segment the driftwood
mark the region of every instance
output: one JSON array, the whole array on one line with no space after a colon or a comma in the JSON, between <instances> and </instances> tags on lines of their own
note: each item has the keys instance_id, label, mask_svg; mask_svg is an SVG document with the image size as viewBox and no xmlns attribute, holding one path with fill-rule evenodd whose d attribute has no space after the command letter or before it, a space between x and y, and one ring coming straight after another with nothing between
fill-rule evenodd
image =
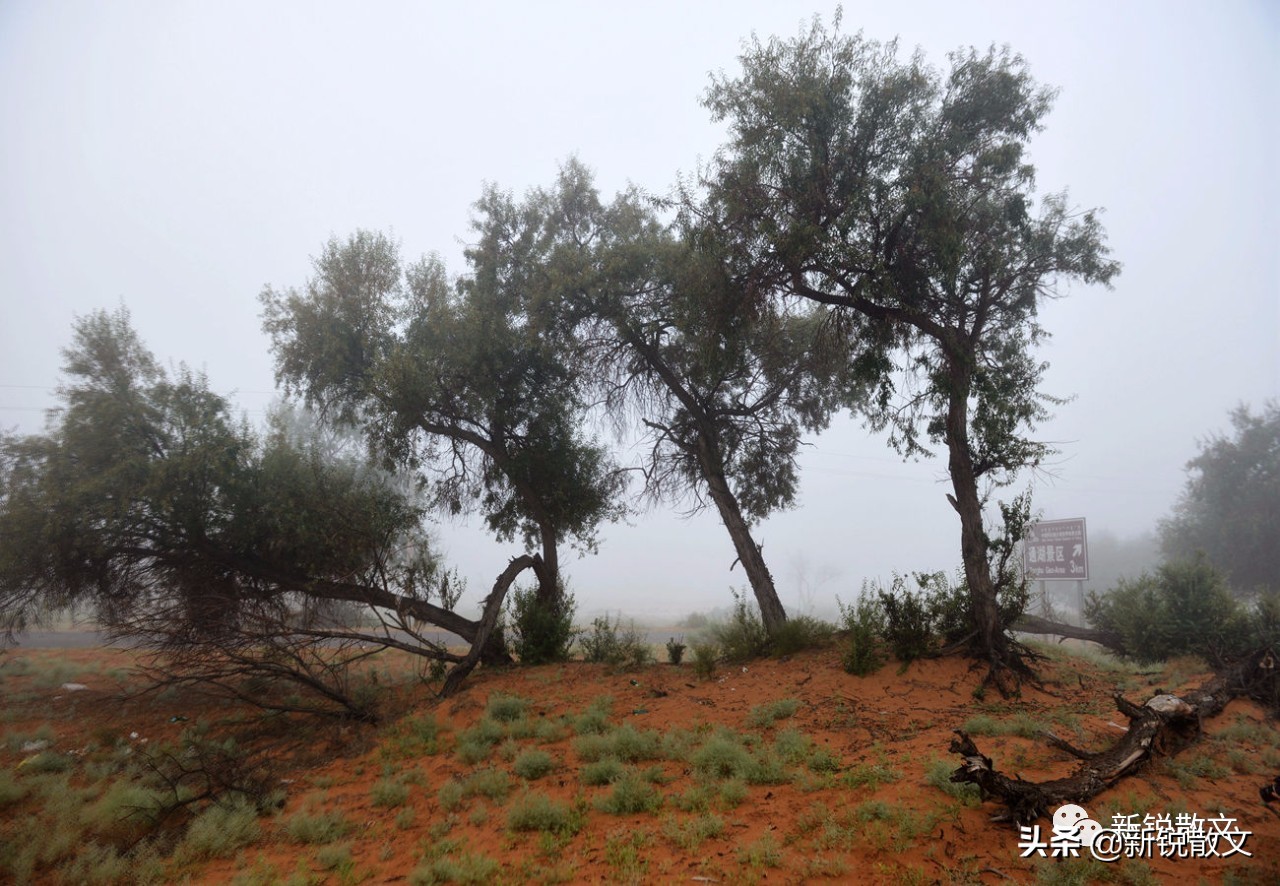
<instances>
[{"instance_id":1,"label":"driftwood","mask_svg":"<svg viewBox=\"0 0 1280 886\"><path fill-rule=\"evenodd\" d=\"M991 758L981 753L971 737L958 729L949 749L964 759L949 779L953 782L977 784L984 799L995 798L1005 805L1007 812L997 817L1022 825L1049 814L1052 809L1066 803L1082 804L1138 769L1155 754L1172 755L1198 738L1201 721L1218 713L1234 698L1248 696L1273 705L1277 694L1277 656L1269 649L1258 651L1200 687L1178 696L1160 693L1142 705L1134 705L1117 692L1115 699L1118 709L1130 720L1125 735L1109 749L1095 753L1079 749L1052 735L1048 742L1083 761L1069 777L1037 783L998 773Z\"/></svg>"}]
</instances>

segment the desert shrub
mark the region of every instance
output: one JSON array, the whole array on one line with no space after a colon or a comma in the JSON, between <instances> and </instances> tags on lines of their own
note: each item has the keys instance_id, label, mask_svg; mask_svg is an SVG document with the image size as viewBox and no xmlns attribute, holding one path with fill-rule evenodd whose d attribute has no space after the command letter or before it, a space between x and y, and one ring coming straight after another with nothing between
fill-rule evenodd
<instances>
[{"instance_id":1,"label":"desert shrub","mask_svg":"<svg viewBox=\"0 0 1280 886\"><path fill-rule=\"evenodd\" d=\"M715 672L720 653L718 645L713 642L694 642L692 646L693 658L693 668L696 675L704 679L709 679Z\"/></svg>"},{"instance_id":2,"label":"desert shrub","mask_svg":"<svg viewBox=\"0 0 1280 886\"><path fill-rule=\"evenodd\" d=\"M286 825L286 833L296 842L305 844L320 845L336 842L350 830L350 825L339 812L313 812L303 809L291 817Z\"/></svg>"},{"instance_id":3,"label":"desert shrub","mask_svg":"<svg viewBox=\"0 0 1280 886\"><path fill-rule=\"evenodd\" d=\"M683 642L678 642L673 636L665 644L668 658L668 662L674 665L680 665L682 661L686 646Z\"/></svg>"},{"instance_id":4,"label":"desert shrub","mask_svg":"<svg viewBox=\"0 0 1280 886\"><path fill-rule=\"evenodd\" d=\"M780 626L775 631L769 640L769 651L775 656L791 655L804 650L822 647L830 643L836 629L834 625L808 615L791 616Z\"/></svg>"},{"instance_id":5,"label":"desert shrub","mask_svg":"<svg viewBox=\"0 0 1280 886\"><path fill-rule=\"evenodd\" d=\"M247 799L238 797L228 803L210 805L192 820L189 824L176 854L180 861L203 860L229 856L257 839L260 831L257 808Z\"/></svg>"},{"instance_id":6,"label":"desert shrub","mask_svg":"<svg viewBox=\"0 0 1280 886\"><path fill-rule=\"evenodd\" d=\"M1086 617L1095 627L1118 635L1126 655L1142 662L1157 661L1180 655L1195 654L1217 665L1257 647L1276 620L1271 600L1259 600L1252 614L1230 594L1222 577L1202 555L1194 560L1167 564L1136 579L1120 579L1116 587L1102 597L1091 593L1085 608Z\"/></svg>"},{"instance_id":7,"label":"desert shrub","mask_svg":"<svg viewBox=\"0 0 1280 886\"><path fill-rule=\"evenodd\" d=\"M613 758L606 757L587 764L581 769L580 780L587 785L597 786L611 784L619 780L626 772L621 762Z\"/></svg>"},{"instance_id":8,"label":"desert shrub","mask_svg":"<svg viewBox=\"0 0 1280 886\"><path fill-rule=\"evenodd\" d=\"M547 752L539 750L527 750L520 753L513 761L512 768L516 775L527 780L535 780L543 777L551 772L555 767L554 759Z\"/></svg>"},{"instance_id":9,"label":"desert shrub","mask_svg":"<svg viewBox=\"0 0 1280 886\"><path fill-rule=\"evenodd\" d=\"M756 761L748 750L739 742L725 735L718 735L711 738L692 754L690 762L694 771L703 778L720 779L739 778L748 780L756 766Z\"/></svg>"},{"instance_id":10,"label":"desert shrub","mask_svg":"<svg viewBox=\"0 0 1280 886\"><path fill-rule=\"evenodd\" d=\"M463 886L481 886L495 881L502 867L497 861L482 855L462 852L446 854L427 862L410 873L408 882L413 886L434 886L434 884L463 884Z\"/></svg>"},{"instance_id":11,"label":"desert shrub","mask_svg":"<svg viewBox=\"0 0 1280 886\"><path fill-rule=\"evenodd\" d=\"M602 696L592 701L583 713L573 719L573 731L578 735L598 735L607 732L610 727L608 721L609 712L612 704L612 698L608 696Z\"/></svg>"},{"instance_id":12,"label":"desert shrub","mask_svg":"<svg viewBox=\"0 0 1280 886\"><path fill-rule=\"evenodd\" d=\"M575 596L565 590L552 603L545 603L538 598L537 588L517 588L512 592L508 606L509 626L512 648L522 664L536 665L569 660L571 648L577 636L573 623L576 606Z\"/></svg>"},{"instance_id":13,"label":"desert shrub","mask_svg":"<svg viewBox=\"0 0 1280 886\"><path fill-rule=\"evenodd\" d=\"M408 799L409 789L407 785L399 781L390 779L381 779L372 786L371 793L371 799L374 806L392 808L400 806Z\"/></svg>"},{"instance_id":14,"label":"desert shrub","mask_svg":"<svg viewBox=\"0 0 1280 886\"><path fill-rule=\"evenodd\" d=\"M762 657L771 651L770 639L756 605L748 600L744 592L733 591L734 603L729 621L712 626L710 633L719 648L721 656L728 662L740 662Z\"/></svg>"},{"instance_id":15,"label":"desert shrub","mask_svg":"<svg viewBox=\"0 0 1280 886\"><path fill-rule=\"evenodd\" d=\"M747 717L746 723L750 728L758 729L770 726L778 720L793 716L800 707L799 699L787 698L777 700L763 705L753 706Z\"/></svg>"},{"instance_id":16,"label":"desert shrub","mask_svg":"<svg viewBox=\"0 0 1280 886\"><path fill-rule=\"evenodd\" d=\"M842 626L847 634L847 646L841 659L845 672L859 676L866 676L878 670L884 663L881 638L885 628L885 616L883 607L876 596L868 592L864 583L864 592L855 604L848 606L837 600L842 618Z\"/></svg>"},{"instance_id":17,"label":"desert shrub","mask_svg":"<svg viewBox=\"0 0 1280 886\"><path fill-rule=\"evenodd\" d=\"M583 816L566 804L555 801L542 794L527 794L514 801L508 813L507 825L510 830L518 832L536 831L567 835L573 834L582 828Z\"/></svg>"},{"instance_id":18,"label":"desert shrub","mask_svg":"<svg viewBox=\"0 0 1280 886\"><path fill-rule=\"evenodd\" d=\"M725 820L713 814L703 814L680 823L673 818L666 822L663 829L663 835L675 845L687 851L694 851L707 839L718 837L724 832Z\"/></svg>"},{"instance_id":19,"label":"desert shrub","mask_svg":"<svg viewBox=\"0 0 1280 886\"><path fill-rule=\"evenodd\" d=\"M602 811L615 815L622 815L652 812L660 808L663 799L655 788L634 775L627 775L614 783L613 788L608 794L598 800L597 807Z\"/></svg>"},{"instance_id":20,"label":"desert shrub","mask_svg":"<svg viewBox=\"0 0 1280 886\"><path fill-rule=\"evenodd\" d=\"M593 620L590 632L584 633L580 641L584 659L589 662L602 663L617 667L640 667L652 661L652 654L642 632L631 621L624 629L620 617L614 622L606 615Z\"/></svg>"},{"instance_id":21,"label":"desert shrub","mask_svg":"<svg viewBox=\"0 0 1280 886\"><path fill-rule=\"evenodd\" d=\"M486 706L486 714L491 720L501 723L510 723L524 717L527 710L531 703L529 699L497 693L489 695Z\"/></svg>"}]
</instances>

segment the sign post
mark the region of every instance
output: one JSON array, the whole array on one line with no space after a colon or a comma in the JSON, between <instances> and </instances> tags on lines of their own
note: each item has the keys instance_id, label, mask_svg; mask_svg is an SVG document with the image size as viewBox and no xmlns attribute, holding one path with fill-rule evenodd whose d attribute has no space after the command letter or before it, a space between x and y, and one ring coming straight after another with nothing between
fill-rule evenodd
<instances>
[{"instance_id":1,"label":"sign post","mask_svg":"<svg viewBox=\"0 0 1280 886\"><path fill-rule=\"evenodd\" d=\"M1087 537L1084 517L1040 522L1030 525L1023 541L1024 569L1029 578L1041 581L1076 581L1081 619L1084 613L1083 584L1088 578L1088 560Z\"/></svg>"}]
</instances>

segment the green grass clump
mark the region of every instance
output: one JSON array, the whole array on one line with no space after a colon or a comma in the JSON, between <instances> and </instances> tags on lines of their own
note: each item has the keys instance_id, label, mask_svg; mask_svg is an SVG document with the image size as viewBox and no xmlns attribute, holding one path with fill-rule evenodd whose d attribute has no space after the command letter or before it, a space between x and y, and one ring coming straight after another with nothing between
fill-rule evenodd
<instances>
[{"instance_id":1,"label":"green grass clump","mask_svg":"<svg viewBox=\"0 0 1280 886\"><path fill-rule=\"evenodd\" d=\"M705 840L716 838L724 832L725 820L713 814L704 814L681 822L673 818L668 819L663 828L663 835L676 846L687 851L697 850Z\"/></svg>"},{"instance_id":2,"label":"green grass clump","mask_svg":"<svg viewBox=\"0 0 1280 886\"><path fill-rule=\"evenodd\" d=\"M823 647L830 643L836 630L834 625L808 615L799 615L790 617L775 630L769 640L769 650L772 655L779 657L792 655L804 650Z\"/></svg>"},{"instance_id":3,"label":"green grass clump","mask_svg":"<svg viewBox=\"0 0 1280 886\"><path fill-rule=\"evenodd\" d=\"M290 818L286 825L286 831L290 838L299 843L315 845L322 845L334 842L347 834L351 826L338 811L313 813L303 809Z\"/></svg>"},{"instance_id":4,"label":"green grass clump","mask_svg":"<svg viewBox=\"0 0 1280 886\"><path fill-rule=\"evenodd\" d=\"M933 760L926 768L924 783L940 790L968 806L976 806L980 804L981 800L980 790L975 784L955 783L950 780L951 776L955 770L954 766L947 760Z\"/></svg>"},{"instance_id":5,"label":"green grass clump","mask_svg":"<svg viewBox=\"0 0 1280 886\"><path fill-rule=\"evenodd\" d=\"M374 806L379 807L393 808L403 805L408 798L409 792L408 786L402 782L389 779L381 779L372 786L371 793L371 798Z\"/></svg>"},{"instance_id":6,"label":"green grass clump","mask_svg":"<svg viewBox=\"0 0 1280 886\"><path fill-rule=\"evenodd\" d=\"M635 814L653 812L662 806L662 798L654 787L633 775L626 775L615 783L611 792L597 801L597 809L615 815Z\"/></svg>"},{"instance_id":7,"label":"green grass clump","mask_svg":"<svg viewBox=\"0 0 1280 886\"><path fill-rule=\"evenodd\" d=\"M514 801L508 813L507 825L510 830L518 832L528 832L533 831L563 835L575 834L582 828L583 816L566 804L557 802L542 794L526 794Z\"/></svg>"},{"instance_id":8,"label":"green grass clump","mask_svg":"<svg viewBox=\"0 0 1280 886\"><path fill-rule=\"evenodd\" d=\"M754 706L747 717L746 724L749 728L761 729L771 726L778 720L791 717L797 712L800 706L799 700L791 698L777 700L764 705Z\"/></svg>"},{"instance_id":9,"label":"green grass clump","mask_svg":"<svg viewBox=\"0 0 1280 886\"><path fill-rule=\"evenodd\" d=\"M443 855L433 859L417 868L409 874L409 883L413 886L434 886L434 884L463 884L463 886L483 886L494 881L502 868L498 862L485 856L464 852L457 852Z\"/></svg>"},{"instance_id":10,"label":"green grass clump","mask_svg":"<svg viewBox=\"0 0 1280 886\"><path fill-rule=\"evenodd\" d=\"M691 646L693 657L692 663L695 674L702 679L709 679L714 675L720 656L720 648L715 642L694 642Z\"/></svg>"},{"instance_id":11,"label":"green grass clump","mask_svg":"<svg viewBox=\"0 0 1280 886\"><path fill-rule=\"evenodd\" d=\"M778 868L782 862L782 851L776 839L770 834L766 834L758 840L739 849L737 853L738 860L742 865L755 868L763 867Z\"/></svg>"},{"instance_id":12,"label":"green grass clump","mask_svg":"<svg viewBox=\"0 0 1280 886\"><path fill-rule=\"evenodd\" d=\"M254 805L244 798L237 798L229 803L210 805L191 821L175 854L180 861L205 860L230 856L240 849L254 842L260 834L258 811Z\"/></svg>"},{"instance_id":13,"label":"green grass clump","mask_svg":"<svg viewBox=\"0 0 1280 886\"><path fill-rule=\"evenodd\" d=\"M866 787L873 790L884 784L896 782L902 777L901 773L883 764L859 763L853 766L841 776L840 781L846 788L855 788Z\"/></svg>"},{"instance_id":14,"label":"green grass clump","mask_svg":"<svg viewBox=\"0 0 1280 886\"><path fill-rule=\"evenodd\" d=\"M1030 739L1038 738L1043 734L1044 728L1040 721L1025 712L1020 712L1008 718L998 719L986 714L982 714L969 718L961 728L968 734L982 736L995 736L1012 735Z\"/></svg>"},{"instance_id":15,"label":"green grass clump","mask_svg":"<svg viewBox=\"0 0 1280 886\"><path fill-rule=\"evenodd\" d=\"M555 767L555 761L547 752L539 750L527 750L520 753L513 761L513 770L518 776L527 780L535 780L543 777L553 771Z\"/></svg>"},{"instance_id":16,"label":"green grass clump","mask_svg":"<svg viewBox=\"0 0 1280 886\"><path fill-rule=\"evenodd\" d=\"M601 735L609 731L610 727L608 720L613 698L603 696L592 701L586 710L573 720L573 730L576 735Z\"/></svg>"},{"instance_id":17,"label":"green grass clump","mask_svg":"<svg viewBox=\"0 0 1280 886\"><path fill-rule=\"evenodd\" d=\"M748 750L740 743L726 736L720 735L711 738L692 754L690 762L695 772L704 778L717 779L739 778L747 779L756 767L756 762Z\"/></svg>"},{"instance_id":18,"label":"green grass clump","mask_svg":"<svg viewBox=\"0 0 1280 886\"><path fill-rule=\"evenodd\" d=\"M612 758L604 758L588 764L583 767L580 773L580 779L584 784L595 786L610 784L618 780L623 776L625 769L621 762Z\"/></svg>"},{"instance_id":19,"label":"green grass clump","mask_svg":"<svg viewBox=\"0 0 1280 886\"><path fill-rule=\"evenodd\" d=\"M505 736L505 730L498 721L485 716L473 726L458 734L455 752L461 761L468 765L474 765L487 759L492 753L493 749Z\"/></svg>"},{"instance_id":20,"label":"green grass clump","mask_svg":"<svg viewBox=\"0 0 1280 886\"><path fill-rule=\"evenodd\" d=\"M494 721L501 723L509 723L520 719L524 717L531 703L530 699L496 693L489 696L486 707L486 716Z\"/></svg>"}]
</instances>

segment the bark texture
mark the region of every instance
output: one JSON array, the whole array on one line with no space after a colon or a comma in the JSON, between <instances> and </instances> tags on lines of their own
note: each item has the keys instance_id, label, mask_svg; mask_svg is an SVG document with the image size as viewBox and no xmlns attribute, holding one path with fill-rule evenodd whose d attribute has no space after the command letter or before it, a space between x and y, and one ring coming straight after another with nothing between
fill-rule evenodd
<instances>
[{"instance_id":1,"label":"bark texture","mask_svg":"<svg viewBox=\"0 0 1280 886\"><path fill-rule=\"evenodd\" d=\"M496 626L506 594L517 576L526 569L533 569L537 572L541 560L535 555L522 555L511 560L506 568L498 577L490 594L486 599L484 610L471 649L465 658L451 669L440 692L441 697L446 697L455 693L469 674L480 661Z\"/></svg>"},{"instance_id":2,"label":"bark texture","mask_svg":"<svg viewBox=\"0 0 1280 886\"><path fill-rule=\"evenodd\" d=\"M970 736L958 729L949 749L963 760L951 777L951 782L977 784L984 799L996 799L1007 808L999 817L1022 825L1049 814L1055 807L1068 803L1082 804L1138 770L1152 755L1173 755L1199 737L1201 720L1217 715L1232 699L1247 696L1274 706L1278 686L1276 676L1276 655L1268 648L1255 653L1202 686L1178 696L1162 693L1137 706L1116 693L1116 706L1130 720L1126 734L1111 747L1099 752L1084 751L1048 733L1048 743L1081 759L1081 764L1069 777L1037 783L999 773L992 759L981 752Z\"/></svg>"}]
</instances>

